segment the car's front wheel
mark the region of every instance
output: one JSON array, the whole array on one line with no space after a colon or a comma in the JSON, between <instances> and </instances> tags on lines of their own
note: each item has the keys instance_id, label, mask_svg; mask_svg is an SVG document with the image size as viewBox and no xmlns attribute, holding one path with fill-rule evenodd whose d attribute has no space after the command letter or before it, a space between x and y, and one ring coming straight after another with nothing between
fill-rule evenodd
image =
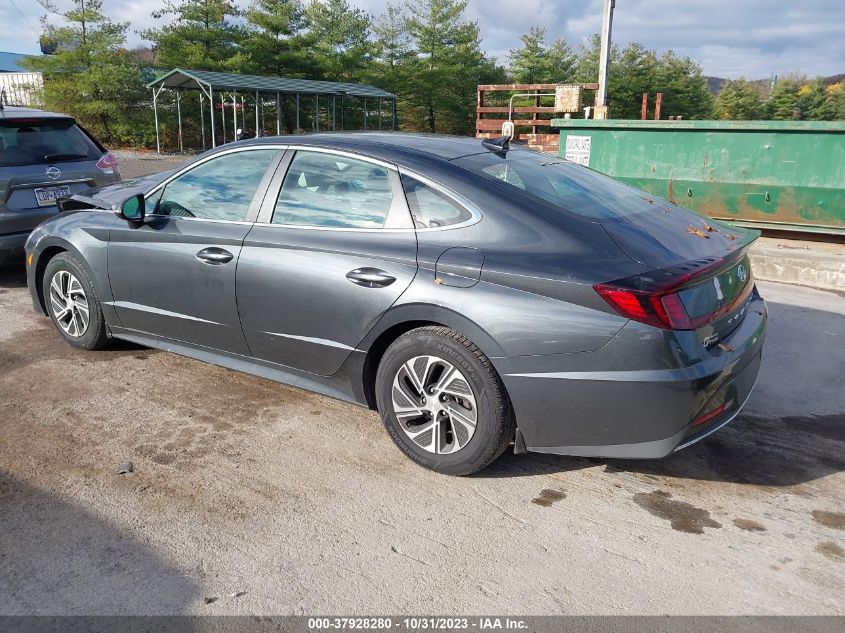
<instances>
[{"instance_id":1,"label":"car's front wheel","mask_svg":"<svg viewBox=\"0 0 845 633\"><path fill-rule=\"evenodd\" d=\"M513 437L515 426L512 408L501 380L489 360L478 347L460 333L443 326L429 326L410 331L399 337L386 351L379 365L376 380L376 394L378 410L392 439L407 456L424 467L446 474L465 475L478 471L493 462L507 447Z\"/></svg>"},{"instance_id":2,"label":"car's front wheel","mask_svg":"<svg viewBox=\"0 0 845 633\"><path fill-rule=\"evenodd\" d=\"M69 253L61 253L50 260L45 269L42 284L42 291L47 311L56 328L66 341L76 347L91 350L103 347L108 342L108 335L100 303L86 267Z\"/></svg>"}]
</instances>

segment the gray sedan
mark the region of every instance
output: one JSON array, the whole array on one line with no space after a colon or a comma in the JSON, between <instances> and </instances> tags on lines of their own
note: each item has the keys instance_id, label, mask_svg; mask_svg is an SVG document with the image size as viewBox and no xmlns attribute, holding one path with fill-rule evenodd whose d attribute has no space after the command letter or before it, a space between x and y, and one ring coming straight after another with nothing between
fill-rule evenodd
<instances>
[{"instance_id":1,"label":"gray sedan","mask_svg":"<svg viewBox=\"0 0 845 633\"><path fill-rule=\"evenodd\" d=\"M751 392L760 364L768 311L752 279L747 252L757 233L724 225L554 156L469 139L391 134L345 134L265 138L230 144L207 153L181 170L83 192L59 203L64 212L40 225L27 241L28 283L36 309L49 317L70 345L98 349L116 337L269 378L376 409L397 446L416 463L443 473L462 475L484 468L507 449L582 456L660 458L708 435L733 420Z\"/></svg>"}]
</instances>

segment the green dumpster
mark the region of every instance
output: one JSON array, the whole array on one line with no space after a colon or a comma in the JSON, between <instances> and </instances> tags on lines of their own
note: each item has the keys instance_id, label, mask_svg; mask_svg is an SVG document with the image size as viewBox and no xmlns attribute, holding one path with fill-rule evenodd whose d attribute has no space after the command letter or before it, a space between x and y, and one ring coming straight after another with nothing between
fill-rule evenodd
<instances>
[{"instance_id":1,"label":"green dumpster","mask_svg":"<svg viewBox=\"0 0 845 633\"><path fill-rule=\"evenodd\" d=\"M845 234L845 122L743 121L663 121L554 119L551 125L560 129L560 156L583 164L647 191L716 218L752 227L835 234Z\"/></svg>"}]
</instances>

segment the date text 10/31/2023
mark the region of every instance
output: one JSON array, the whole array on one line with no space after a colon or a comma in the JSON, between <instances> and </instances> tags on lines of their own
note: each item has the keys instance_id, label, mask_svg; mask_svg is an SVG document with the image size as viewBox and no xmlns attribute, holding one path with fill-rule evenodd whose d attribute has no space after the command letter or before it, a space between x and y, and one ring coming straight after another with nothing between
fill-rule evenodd
<instances>
[{"instance_id":1,"label":"date text 10/31/2023","mask_svg":"<svg viewBox=\"0 0 845 633\"><path fill-rule=\"evenodd\" d=\"M386 617L316 617L308 619L308 630L362 630L377 631L398 630L403 631L448 630L523 630L527 628L527 624L524 620L516 618L490 617L408 617L397 619Z\"/></svg>"}]
</instances>

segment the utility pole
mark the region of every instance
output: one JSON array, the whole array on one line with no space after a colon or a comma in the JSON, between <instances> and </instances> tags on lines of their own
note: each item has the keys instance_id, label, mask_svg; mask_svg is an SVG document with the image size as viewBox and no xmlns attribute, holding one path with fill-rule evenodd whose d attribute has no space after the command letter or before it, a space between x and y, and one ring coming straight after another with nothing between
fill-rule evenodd
<instances>
[{"instance_id":1,"label":"utility pole","mask_svg":"<svg viewBox=\"0 0 845 633\"><path fill-rule=\"evenodd\" d=\"M594 119L604 119L608 118L607 96L607 88L611 42L611 38L613 11L615 7L615 0L604 0L604 4L602 18L601 41L599 72L599 87L596 95Z\"/></svg>"}]
</instances>

